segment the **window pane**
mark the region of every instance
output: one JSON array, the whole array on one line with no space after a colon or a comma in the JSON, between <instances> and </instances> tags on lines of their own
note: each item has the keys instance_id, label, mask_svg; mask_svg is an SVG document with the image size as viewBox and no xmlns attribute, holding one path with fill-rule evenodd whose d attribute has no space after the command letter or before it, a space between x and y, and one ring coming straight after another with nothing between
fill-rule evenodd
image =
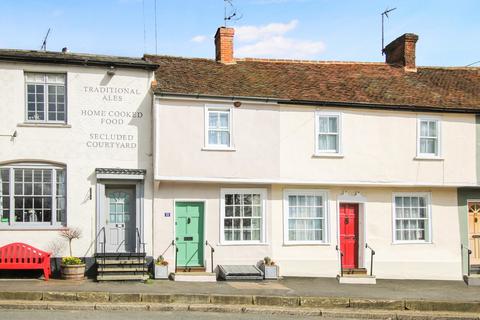
<instances>
[{"instance_id":1,"label":"window pane","mask_svg":"<svg viewBox=\"0 0 480 320\"><path fill-rule=\"evenodd\" d=\"M338 121L337 117L329 117L329 132L332 133L336 133L337 131L337 121Z\"/></svg>"},{"instance_id":2,"label":"window pane","mask_svg":"<svg viewBox=\"0 0 480 320\"><path fill-rule=\"evenodd\" d=\"M227 113L220 113L220 127L223 128L227 128L228 130L229 124L229 114Z\"/></svg>"},{"instance_id":3,"label":"window pane","mask_svg":"<svg viewBox=\"0 0 480 320\"><path fill-rule=\"evenodd\" d=\"M218 118L218 113L214 112L210 112L209 115L209 127L212 128L217 128Z\"/></svg>"},{"instance_id":4,"label":"window pane","mask_svg":"<svg viewBox=\"0 0 480 320\"><path fill-rule=\"evenodd\" d=\"M437 122L435 121L430 121L429 124L429 136L432 137L436 137L437 135Z\"/></svg>"},{"instance_id":5,"label":"window pane","mask_svg":"<svg viewBox=\"0 0 480 320\"><path fill-rule=\"evenodd\" d=\"M328 118L326 117L319 117L319 132L322 133L327 133L328 131L329 124L328 122Z\"/></svg>"},{"instance_id":6,"label":"window pane","mask_svg":"<svg viewBox=\"0 0 480 320\"><path fill-rule=\"evenodd\" d=\"M428 136L428 122L426 121L421 121L420 124L420 134L423 138L424 137Z\"/></svg>"},{"instance_id":7,"label":"window pane","mask_svg":"<svg viewBox=\"0 0 480 320\"><path fill-rule=\"evenodd\" d=\"M217 135L216 131L209 131L209 144L214 145L219 144L217 137Z\"/></svg>"}]
</instances>

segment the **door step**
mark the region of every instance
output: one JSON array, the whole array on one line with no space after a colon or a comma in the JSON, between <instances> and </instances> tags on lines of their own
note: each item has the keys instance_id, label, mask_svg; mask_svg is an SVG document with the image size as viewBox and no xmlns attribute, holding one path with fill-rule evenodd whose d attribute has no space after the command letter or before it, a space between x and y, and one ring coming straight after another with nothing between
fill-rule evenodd
<instances>
[{"instance_id":1,"label":"door step","mask_svg":"<svg viewBox=\"0 0 480 320\"><path fill-rule=\"evenodd\" d=\"M344 273L344 275L343 276L337 275L337 279L340 284L376 284L376 277L374 276L365 275L357 274L351 274L349 275Z\"/></svg>"},{"instance_id":2,"label":"door step","mask_svg":"<svg viewBox=\"0 0 480 320\"><path fill-rule=\"evenodd\" d=\"M143 260L133 259L135 260L108 260L98 259L97 261L98 265L141 265L144 263Z\"/></svg>"},{"instance_id":3,"label":"door step","mask_svg":"<svg viewBox=\"0 0 480 320\"><path fill-rule=\"evenodd\" d=\"M365 268L346 268L344 269L343 270L343 274L346 275L367 275L367 269Z\"/></svg>"},{"instance_id":4,"label":"door step","mask_svg":"<svg viewBox=\"0 0 480 320\"><path fill-rule=\"evenodd\" d=\"M144 281L148 279L150 277L147 275L140 274L136 275L130 275L132 274L124 275L109 275L111 274L106 275L102 274L103 275L97 275L97 281Z\"/></svg>"},{"instance_id":5,"label":"door step","mask_svg":"<svg viewBox=\"0 0 480 320\"><path fill-rule=\"evenodd\" d=\"M206 272L206 268L204 267L185 267L177 266L176 271L177 272L201 272L205 273Z\"/></svg>"},{"instance_id":6,"label":"door step","mask_svg":"<svg viewBox=\"0 0 480 320\"><path fill-rule=\"evenodd\" d=\"M217 278L216 273L204 272L177 272L172 274L172 280L176 281L193 282L216 282Z\"/></svg>"}]
</instances>

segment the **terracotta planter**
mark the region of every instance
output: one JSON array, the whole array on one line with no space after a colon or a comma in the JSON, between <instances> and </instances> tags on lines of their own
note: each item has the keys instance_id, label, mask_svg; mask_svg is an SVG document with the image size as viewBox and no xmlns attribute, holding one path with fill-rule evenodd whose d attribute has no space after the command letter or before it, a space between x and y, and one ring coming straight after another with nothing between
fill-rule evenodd
<instances>
[{"instance_id":1,"label":"terracotta planter","mask_svg":"<svg viewBox=\"0 0 480 320\"><path fill-rule=\"evenodd\" d=\"M71 280L82 280L84 279L85 269L85 264L77 265L67 265L61 264L61 269L62 279Z\"/></svg>"}]
</instances>

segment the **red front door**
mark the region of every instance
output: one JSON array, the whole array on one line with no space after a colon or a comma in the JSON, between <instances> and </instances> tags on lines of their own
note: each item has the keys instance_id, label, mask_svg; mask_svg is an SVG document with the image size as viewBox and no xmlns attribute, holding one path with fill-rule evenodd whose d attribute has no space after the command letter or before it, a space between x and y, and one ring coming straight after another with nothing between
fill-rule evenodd
<instances>
[{"instance_id":1,"label":"red front door","mask_svg":"<svg viewBox=\"0 0 480 320\"><path fill-rule=\"evenodd\" d=\"M358 268L358 209L359 207L358 204L341 203L340 206L340 248L344 255L342 260L343 268Z\"/></svg>"}]
</instances>

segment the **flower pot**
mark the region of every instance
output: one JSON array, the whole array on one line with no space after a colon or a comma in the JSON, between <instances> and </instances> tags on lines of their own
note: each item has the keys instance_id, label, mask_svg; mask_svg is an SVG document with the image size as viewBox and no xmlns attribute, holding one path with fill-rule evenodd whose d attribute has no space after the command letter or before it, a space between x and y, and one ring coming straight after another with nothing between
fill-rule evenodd
<instances>
[{"instance_id":1,"label":"flower pot","mask_svg":"<svg viewBox=\"0 0 480 320\"><path fill-rule=\"evenodd\" d=\"M67 265L61 264L61 271L62 279L71 280L82 280L84 279L85 269L85 264L75 265Z\"/></svg>"},{"instance_id":2,"label":"flower pot","mask_svg":"<svg viewBox=\"0 0 480 320\"><path fill-rule=\"evenodd\" d=\"M278 279L279 277L279 269L277 265L269 266L265 265L261 265L260 268L263 271L264 275L264 279Z\"/></svg>"},{"instance_id":3,"label":"flower pot","mask_svg":"<svg viewBox=\"0 0 480 320\"><path fill-rule=\"evenodd\" d=\"M168 265L160 265L154 264L154 278L157 279L168 279L169 274L168 273Z\"/></svg>"}]
</instances>

